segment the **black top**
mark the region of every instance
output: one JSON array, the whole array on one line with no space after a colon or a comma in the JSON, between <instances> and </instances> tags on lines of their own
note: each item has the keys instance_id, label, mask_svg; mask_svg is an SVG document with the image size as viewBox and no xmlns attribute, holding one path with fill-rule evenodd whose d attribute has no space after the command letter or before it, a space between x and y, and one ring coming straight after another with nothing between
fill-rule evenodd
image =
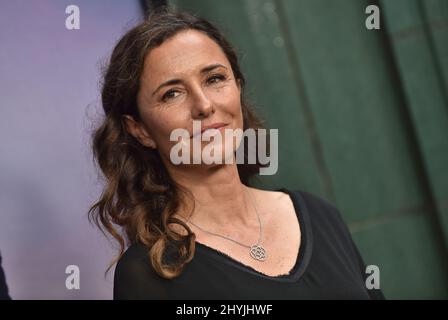
<instances>
[{"instance_id":1,"label":"black top","mask_svg":"<svg viewBox=\"0 0 448 320\"><path fill-rule=\"evenodd\" d=\"M2 259L0 254L0 300L9 300L10 298L8 292L8 288L6 282L5 275L2 267L1 264Z\"/></svg>"},{"instance_id":2,"label":"black top","mask_svg":"<svg viewBox=\"0 0 448 320\"><path fill-rule=\"evenodd\" d=\"M278 190L288 194L291 198L301 227L301 242L298 256L295 266L288 275L276 276L267 276L219 251L197 242L195 255L193 259L185 268L180 276L170 281L158 276L152 268L147 257L147 248L137 243L128 248L117 264L115 271L114 288L114 299L385 299L380 289L365 289L365 265L338 210L326 200L304 191L290 191L283 188Z\"/></svg>"}]
</instances>

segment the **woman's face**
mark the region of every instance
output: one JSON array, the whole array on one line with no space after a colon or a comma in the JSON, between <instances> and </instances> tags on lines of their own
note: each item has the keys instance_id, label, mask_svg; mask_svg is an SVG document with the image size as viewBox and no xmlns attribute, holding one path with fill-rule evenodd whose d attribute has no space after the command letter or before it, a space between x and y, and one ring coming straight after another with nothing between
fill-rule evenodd
<instances>
[{"instance_id":1,"label":"woman's face","mask_svg":"<svg viewBox=\"0 0 448 320\"><path fill-rule=\"evenodd\" d=\"M243 120L241 108L240 89L239 81L234 78L231 66L221 47L205 34L195 30L186 30L178 33L158 47L151 50L145 59L144 69L140 82L140 88L137 98L138 107L141 117L141 121L137 123L128 117L128 130L145 146L157 148L164 161L169 159L171 148L179 141L170 141L170 135L173 130L181 128L188 131L190 138L193 134L193 120L201 121L201 127L223 122L228 125L222 129L243 129ZM220 129L223 139L223 145L228 144L224 137L224 131ZM202 147L211 142L202 142ZM237 146L233 147L234 152Z\"/></svg>"}]
</instances>

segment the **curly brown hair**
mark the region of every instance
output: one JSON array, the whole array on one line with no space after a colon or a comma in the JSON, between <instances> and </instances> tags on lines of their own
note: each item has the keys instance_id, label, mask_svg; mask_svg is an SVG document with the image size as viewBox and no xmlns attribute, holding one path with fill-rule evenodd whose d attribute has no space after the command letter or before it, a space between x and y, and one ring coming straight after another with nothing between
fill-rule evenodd
<instances>
[{"instance_id":1,"label":"curly brown hair","mask_svg":"<svg viewBox=\"0 0 448 320\"><path fill-rule=\"evenodd\" d=\"M173 216L181 204L186 205L187 198L194 205L194 198L190 192L175 182L165 168L158 151L144 146L127 131L124 115L131 115L135 120L140 120L136 99L139 89L145 58L151 49L159 46L168 39L183 30L192 29L203 32L221 47L229 61L236 79L240 81L243 91L245 80L240 68L237 55L235 50L216 27L206 20L186 12L178 12L168 8L153 13L142 22L126 33L116 44L104 73L102 88L102 105L105 113L101 124L92 134L92 145L94 158L105 178L105 186L99 199L88 211L89 220L94 222L106 236L111 235L119 242L120 252L107 269L106 273L122 256L126 247L138 242L146 246L151 265L160 276L169 279L179 276L187 263L193 258L195 250L195 235L185 223ZM241 100L243 119L243 130L251 128L256 131L264 126L247 102L242 91ZM247 164L247 151L245 147L244 164L237 164L239 175L242 183L247 185L263 165L257 160L255 164ZM165 264L163 259L167 246L173 244L178 256L175 263ZM177 224L185 228L186 234L181 234L169 228L169 224Z\"/></svg>"}]
</instances>

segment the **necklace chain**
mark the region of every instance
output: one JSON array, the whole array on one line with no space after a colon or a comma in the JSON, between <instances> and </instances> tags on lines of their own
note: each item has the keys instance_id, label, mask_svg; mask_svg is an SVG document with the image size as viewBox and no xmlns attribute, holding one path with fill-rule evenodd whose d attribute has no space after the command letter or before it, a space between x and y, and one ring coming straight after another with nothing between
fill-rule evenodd
<instances>
[{"instance_id":1,"label":"necklace chain","mask_svg":"<svg viewBox=\"0 0 448 320\"><path fill-rule=\"evenodd\" d=\"M259 238L256 245L252 245L252 246L244 244L229 237L217 234L218 233L211 232L204 229L192 222L186 217L186 221L193 225L202 231L209 234L226 239L235 243L239 245L250 249L250 256L256 260L263 261L266 259L266 252L264 248L260 244L262 237L263 232L262 228L262 224L259 213L252 194L250 190L248 190L253 206L255 209L259 223Z\"/></svg>"}]
</instances>

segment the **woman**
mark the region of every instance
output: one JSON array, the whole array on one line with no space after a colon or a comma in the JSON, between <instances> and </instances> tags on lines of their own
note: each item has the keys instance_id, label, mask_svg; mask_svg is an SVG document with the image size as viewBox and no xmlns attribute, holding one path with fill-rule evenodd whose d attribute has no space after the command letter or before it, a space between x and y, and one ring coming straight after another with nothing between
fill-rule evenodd
<instances>
[{"instance_id":1,"label":"woman","mask_svg":"<svg viewBox=\"0 0 448 320\"><path fill-rule=\"evenodd\" d=\"M101 198L90 210L90 214L102 229L108 232L119 242L121 249L115 271L114 299L285 299L342 298L365 299L382 297L380 290L367 290L365 286L365 266L337 209L327 202L309 193L282 189L270 191L250 187L249 180L261 167L260 163L189 163L173 164L171 151L178 142L169 138L175 129L184 129L192 140L198 132L193 131L193 121L199 121L202 126L219 128L211 131L261 129L262 124L244 99L243 91L245 83L235 51L218 30L210 23L193 15L165 10L156 13L127 33L116 45L104 77L102 96L105 119L93 136L94 153L107 183ZM220 158L231 147L232 159L241 140L222 139ZM201 148L212 142L201 141ZM125 233L124 237L117 228L117 224Z\"/></svg>"}]
</instances>

